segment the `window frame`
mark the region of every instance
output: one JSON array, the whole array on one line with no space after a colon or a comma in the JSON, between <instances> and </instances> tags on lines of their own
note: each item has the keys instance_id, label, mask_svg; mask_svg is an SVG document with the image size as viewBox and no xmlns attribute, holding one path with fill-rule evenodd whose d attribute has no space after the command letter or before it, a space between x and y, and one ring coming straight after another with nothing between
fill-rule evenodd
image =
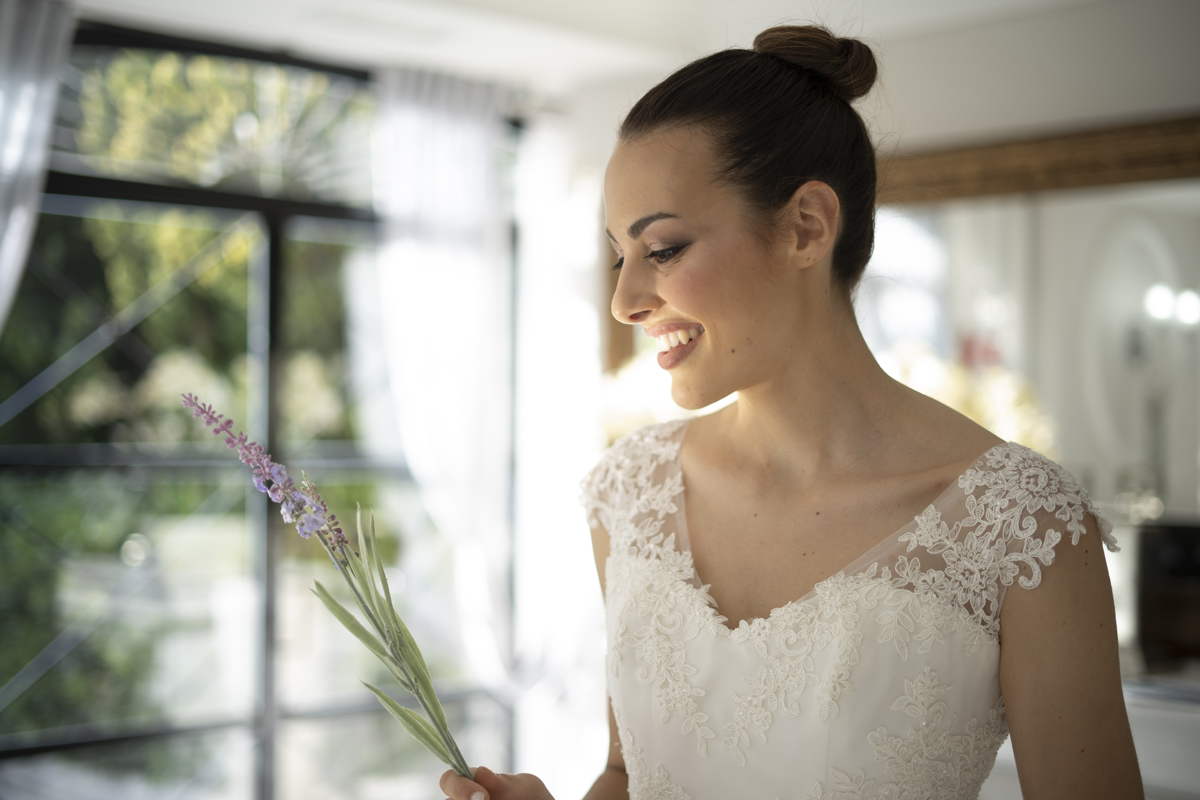
<instances>
[{"instance_id":1,"label":"window frame","mask_svg":"<svg viewBox=\"0 0 1200 800\"><path fill-rule=\"evenodd\" d=\"M45 736L32 735L11 746L0 745L0 761L89 747L245 729L254 740L256 764L254 797L269 800L276 796L276 751L278 730L283 722L382 711L374 700L290 712L279 707L276 684L278 624L278 575L281 553L280 526L272 524L272 510L264 498L253 493L245 514L256 536L254 578L263 596L255 671L255 707L250 716L190 725L132 726L115 731L108 724L85 724ZM284 248L289 223L298 217L366 223L379 233L381 219L372 208L332 202L243 194L191 185L154 183L60 171L50 168L41 194L256 213L266 234L265 268L250 271L251 290L266 298L266 350L261 354L266 366L258 393L266 421L266 451L281 452L285 447L279 435L281 368L284 359L282 330L285 271ZM282 51L274 52L82 20L77 25L71 47L91 46L171 51L186 55L218 56L314 70L371 83L372 75L368 70L301 58ZM226 469L234 464L200 457L191 460L174 455L162 459L106 445L32 445L0 450L0 471L21 470L56 472L84 467L118 469L158 466L189 469ZM508 770L513 766L513 704L482 687L440 692L444 704L451 706L486 697L500 708L505 721ZM362 456L340 460L340 467L393 480L413 481L406 464L378 463ZM523 125L517 120L508 121L517 134ZM515 221L510 225L516 242Z\"/></svg>"}]
</instances>

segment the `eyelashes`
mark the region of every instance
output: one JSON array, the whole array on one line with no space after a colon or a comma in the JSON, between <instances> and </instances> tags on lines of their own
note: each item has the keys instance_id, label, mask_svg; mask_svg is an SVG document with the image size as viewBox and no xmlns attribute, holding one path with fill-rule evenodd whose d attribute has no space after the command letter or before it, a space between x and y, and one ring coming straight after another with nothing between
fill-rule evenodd
<instances>
[{"instance_id":1,"label":"eyelashes","mask_svg":"<svg viewBox=\"0 0 1200 800\"><path fill-rule=\"evenodd\" d=\"M646 259L651 260L660 265L668 263L686 247L685 243L656 250L652 250L647 254Z\"/></svg>"},{"instance_id":2,"label":"eyelashes","mask_svg":"<svg viewBox=\"0 0 1200 800\"><path fill-rule=\"evenodd\" d=\"M659 265L665 265L675 258L689 244L685 243L650 251L645 258L654 262ZM613 271L620 270L624 265L625 261L625 257L622 255L612 267Z\"/></svg>"}]
</instances>

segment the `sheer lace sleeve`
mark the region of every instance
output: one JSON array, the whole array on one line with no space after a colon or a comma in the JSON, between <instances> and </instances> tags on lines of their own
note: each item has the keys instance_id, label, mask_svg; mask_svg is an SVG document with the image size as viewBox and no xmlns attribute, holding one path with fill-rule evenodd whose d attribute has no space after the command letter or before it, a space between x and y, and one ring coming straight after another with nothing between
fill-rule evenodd
<instances>
[{"instance_id":1,"label":"sheer lace sleeve","mask_svg":"<svg viewBox=\"0 0 1200 800\"><path fill-rule=\"evenodd\" d=\"M959 492L930 507L915 519L915 527L899 537L906 547L890 565L898 585L910 587L919 594L935 595L961 609L988 637L998 636L1000 611L1006 591L1015 583L1028 590L1040 585L1043 569L1052 565L1056 548L1066 539L1076 546L1087 533L1086 515L1094 515L1101 539L1110 550L1118 550L1111 524L1100 513L1084 489L1069 472L1043 456L1020 445L1009 443L992 449L958 479Z\"/></svg>"},{"instance_id":2,"label":"sheer lace sleeve","mask_svg":"<svg viewBox=\"0 0 1200 800\"><path fill-rule=\"evenodd\" d=\"M589 524L592 528L603 526L612 536L624 529L634 514L654 510L661 517L664 512L676 510L671 500L677 493L678 476L666 485L660 485L661 471L671 464L678 454L684 421L674 421L644 427L618 440L602 457L581 483L581 503L586 510Z\"/></svg>"},{"instance_id":3,"label":"sheer lace sleeve","mask_svg":"<svg viewBox=\"0 0 1200 800\"><path fill-rule=\"evenodd\" d=\"M967 493L966 506L969 523L998 558L998 589L994 612L997 618L1006 591L1015 582L1024 589L1033 589L1041 583L1043 569L1053 564L1055 551L1067 539L1073 547L1087 534L1086 515L1093 515L1102 542L1111 552L1119 550L1110 522L1103 516L1080 483L1064 468L1040 454L1020 445L1010 444L994 451L979 468L969 470L959 479L960 486Z\"/></svg>"},{"instance_id":4,"label":"sheer lace sleeve","mask_svg":"<svg viewBox=\"0 0 1200 800\"><path fill-rule=\"evenodd\" d=\"M614 449L610 448L582 480L580 486L581 490L580 501L585 510L589 526L593 529L600 527L608 527L604 519L608 517L607 504L609 493L606 488L612 483L615 466Z\"/></svg>"},{"instance_id":5,"label":"sheer lace sleeve","mask_svg":"<svg viewBox=\"0 0 1200 800\"><path fill-rule=\"evenodd\" d=\"M1020 445L1010 444L989 454L984 468L967 470L960 479L960 486L967 494L967 510L985 535L1005 545L1005 566L1000 575L1002 582L1008 586L1015 578L1023 588L1035 588L1041 581L1041 567L1053 563L1054 549L1064 537L1069 537L1072 545L1077 545L1086 532L1085 515L1094 515L1102 541L1112 551L1118 550L1111 523L1100 513L1085 490L1069 472L1040 454Z\"/></svg>"}]
</instances>

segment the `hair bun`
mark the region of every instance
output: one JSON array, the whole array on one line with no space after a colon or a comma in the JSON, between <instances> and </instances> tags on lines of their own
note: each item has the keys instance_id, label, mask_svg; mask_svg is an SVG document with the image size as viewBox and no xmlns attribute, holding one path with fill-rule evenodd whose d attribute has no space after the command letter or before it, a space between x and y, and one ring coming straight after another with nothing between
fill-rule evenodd
<instances>
[{"instance_id":1,"label":"hair bun","mask_svg":"<svg viewBox=\"0 0 1200 800\"><path fill-rule=\"evenodd\" d=\"M874 85L877 75L877 65L873 52L867 45L856 39L835 37L828 29L821 26L778 26L765 30L755 38L753 48L755 52L771 55L821 75L841 98L849 102L866 95Z\"/></svg>"}]
</instances>

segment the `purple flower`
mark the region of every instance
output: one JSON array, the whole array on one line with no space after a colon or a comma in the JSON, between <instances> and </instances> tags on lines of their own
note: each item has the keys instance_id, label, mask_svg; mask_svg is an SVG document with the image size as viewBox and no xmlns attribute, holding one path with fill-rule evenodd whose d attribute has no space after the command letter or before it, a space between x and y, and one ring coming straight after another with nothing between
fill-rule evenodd
<instances>
[{"instance_id":1,"label":"purple flower","mask_svg":"<svg viewBox=\"0 0 1200 800\"><path fill-rule=\"evenodd\" d=\"M262 446L249 440L244 432L232 433L233 421L216 412L212 405L206 405L190 394L182 395L184 407L192 410L194 417L203 419L205 426L213 429L213 435L224 435L226 446L237 450L240 460L252 468L252 481L258 491L267 493L272 502L280 504L281 516L287 524L296 523L301 537L308 538L325 527L328 532L331 546L340 550L347 546L347 541L335 517L328 509L315 487L305 479L303 483L304 491L299 490L283 465L273 462Z\"/></svg>"},{"instance_id":2,"label":"purple flower","mask_svg":"<svg viewBox=\"0 0 1200 800\"><path fill-rule=\"evenodd\" d=\"M300 535L305 538L308 538L325 524L325 513L321 508L314 511L303 515L299 522L297 529Z\"/></svg>"}]
</instances>

